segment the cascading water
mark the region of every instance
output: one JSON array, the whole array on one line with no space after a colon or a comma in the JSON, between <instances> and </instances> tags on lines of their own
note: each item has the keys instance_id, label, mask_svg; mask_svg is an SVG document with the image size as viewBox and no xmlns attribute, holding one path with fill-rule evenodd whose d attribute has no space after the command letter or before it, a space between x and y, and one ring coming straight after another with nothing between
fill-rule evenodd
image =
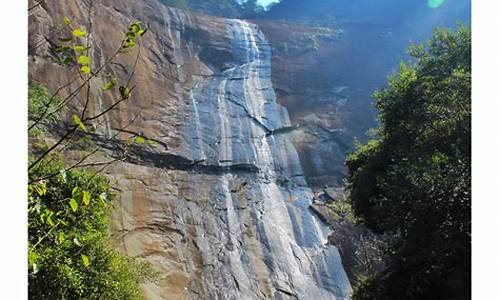
<instances>
[{"instance_id":1,"label":"cascading water","mask_svg":"<svg viewBox=\"0 0 500 300\"><path fill-rule=\"evenodd\" d=\"M277 104L271 81L271 54L269 45L257 26L241 20L227 20L228 35L232 45L233 59L232 65L215 76L194 79L189 101L189 117L184 126L184 139L191 150L191 158L202 166L215 166L224 171L213 188L215 193L212 205L207 208L219 217L215 226L224 227L211 242L205 234L197 236L197 245L206 245L203 257L217 256L217 262L210 261L210 276L205 274L204 283L208 299L348 299L351 288L343 267L337 249L325 241L330 229L308 210L313 196L303 176L298 156L293 146L284 134L273 134L278 129L291 125L285 108ZM230 188L242 182L245 186L243 198L248 199L248 205L241 207L241 195ZM252 166L256 172L234 168L236 166ZM214 279L213 272L219 273L223 279Z\"/></svg>"},{"instance_id":2,"label":"cascading water","mask_svg":"<svg viewBox=\"0 0 500 300\"><path fill-rule=\"evenodd\" d=\"M271 80L271 49L264 36L255 25L241 20L228 20L164 6L157 0L132 1L128 0L109 0L95 5L92 15L93 23L107 30L94 30L92 38L96 61L112 55L114 41L122 39L122 29L132 20L141 19L148 32L140 46L140 57L133 78L135 89L133 101L126 101L105 117L106 127L96 132L108 137L114 135L114 128L128 127L118 136L139 135L156 142L139 147L130 147L125 161L114 164L105 170L120 192L111 222L113 244L126 254L149 261L159 273L157 282L142 285L146 299L170 300L175 299L203 300L208 299L348 299L351 289L337 249L327 242L331 230L308 209L314 196L305 179L297 153L289 138L294 133L286 109L277 103ZM318 117L304 121L306 125L318 125L321 137L309 144L302 143L311 180L342 176L336 172L345 153L344 134L337 136L337 122L331 122L331 117L316 112L316 106L308 110ZM88 0L67 1L52 0L30 13L29 44L38 44L40 38L54 36L54 25L60 21L62 13L74 16L87 15ZM50 44L46 44L29 52L29 79L43 78L50 90L66 85L72 71L56 64L48 53ZM320 70L332 75L339 65L334 54L327 62L324 55L311 55L311 66L295 68L280 67L294 74L277 74L284 90L300 80L300 74L316 75L310 67L322 63L328 63ZM90 91L98 105L89 108L93 114L116 102L113 93L103 93L97 88ZM130 74L134 51L117 59L113 68L118 76ZM328 93L345 94L344 87L331 88L324 82L306 82L310 88L319 88L317 95ZM113 156L120 146L115 139L107 142L98 138L99 145ZM302 83L290 90L315 98ZM342 109L338 111L341 123L352 123L349 117L342 116ZM278 23L268 27L270 32L283 29ZM324 164L324 156L336 161L328 166ZM60 91L66 93L75 88L74 84ZM311 136L303 130L294 137ZM285 57L281 57L278 66L284 65ZM358 131L356 125L345 133Z\"/></svg>"}]
</instances>

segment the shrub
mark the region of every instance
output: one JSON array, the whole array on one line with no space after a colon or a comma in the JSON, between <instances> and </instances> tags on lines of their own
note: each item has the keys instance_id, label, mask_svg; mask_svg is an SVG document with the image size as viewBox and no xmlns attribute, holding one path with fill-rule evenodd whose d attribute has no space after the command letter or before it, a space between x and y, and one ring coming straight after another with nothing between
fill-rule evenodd
<instances>
[{"instance_id":1,"label":"shrub","mask_svg":"<svg viewBox=\"0 0 500 300\"><path fill-rule=\"evenodd\" d=\"M141 299L139 283L153 279L154 273L150 267L134 259L123 256L111 247L108 241L109 237L108 220L114 197L107 179L92 172L70 170L48 179L29 184L29 221L28 226L29 238L29 272L29 299ZM29 175L35 178L43 178L59 172L64 166L56 160L52 162L43 162Z\"/></svg>"}]
</instances>

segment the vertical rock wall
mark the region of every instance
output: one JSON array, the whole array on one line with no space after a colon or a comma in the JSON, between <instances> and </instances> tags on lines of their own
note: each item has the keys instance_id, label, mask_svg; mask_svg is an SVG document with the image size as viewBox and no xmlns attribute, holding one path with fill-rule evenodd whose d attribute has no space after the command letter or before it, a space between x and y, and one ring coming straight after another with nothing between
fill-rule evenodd
<instances>
[{"instance_id":1,"label":"vertical rock wall","mask_svg":"<svg viewBox=\"0 0 500 300\"><path fill-rule=\"evenodd\" d=\"M277 103L271 81L271 56L269 44L257 26L241 20L227 20L202 16L164 7L152 0L136 2L104 0L95 2L94 28L95 57L105 57L111 50L106 46L109 41L120 39L120 28L135 19L141 19L150 29L143 45L143 52L135 77L136 91L132 100L111 115L101 133L104 138L115 128L121 126L138 114L138 121L130 126L130 133L138 133L159 142L159 146L136 151L129 161L111 166L106 173L117 181L120 197L113 219L113 240L127 254L150 261L160 273L160 282L144 285L144 291L148 299L347 299L351 288L336 247L325 244L329 229L308 209L313 195L305 180L298 156L292 144L283 133L291 126L286 109ZM49 38L54 24L65 15L84 15L87 1L52 2L32 16L30 22L30 39ZM53 64L43 49L30 53L30 78L45 78L48 85L54 89L64 83L71 72ZM113 101L112 95L102 95L97 89L92 93L98 104L93 110ZM128 65L130 58L123 58L123 65Z\"/></svg>"}]
</instances>

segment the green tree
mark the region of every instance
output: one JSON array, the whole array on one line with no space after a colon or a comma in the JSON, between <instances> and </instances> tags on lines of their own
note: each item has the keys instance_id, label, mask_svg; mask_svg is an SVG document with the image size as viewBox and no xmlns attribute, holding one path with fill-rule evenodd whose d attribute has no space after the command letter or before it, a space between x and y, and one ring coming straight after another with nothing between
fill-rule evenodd
<instances>
[{"instance_id":1,"label":"green tree","mask_svg":"<svg viewBox=\"0 0 500 300\"><path fill-rule=\"evenodd\" d=\"M109 245L108 221L114 198L109 182L106 178L87 171L68 170L49 180L41 181L29 186L28 234L29 238L28 260L30 269L28 286L30 299L142 299L139 284L154 279L154 274L148 266L133 259L121 255ZM43 161L37 169L30 174L30 179L44 177L63 170L65 166L56 160L49 162Z\"/></svg>"},{"instance_id":2,"label":"green tree","mask_svg":"<svg viewBox=\"0 0 500 300\"><path fill-rule=\"evenodd\" d=\"M347 159L352 204L356 213L373 230L392 234L394 238L389 248L387 267L385 271L360 283L354 294L354 299L464 299L470 298L471 174L471 33L469 29L461 25L456 31L438 29L426 46L422 45L411 47L410 53L414 60L401 66L399 74L391 77L388 86L375 93L376 103L380 113L379 137L362 146Z\"/></svg>"}]
</instances>

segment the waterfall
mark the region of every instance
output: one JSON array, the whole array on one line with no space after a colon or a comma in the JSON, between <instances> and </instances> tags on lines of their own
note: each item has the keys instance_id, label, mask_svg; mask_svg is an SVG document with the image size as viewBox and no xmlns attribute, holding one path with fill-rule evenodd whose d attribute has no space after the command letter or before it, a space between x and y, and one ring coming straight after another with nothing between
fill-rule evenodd
<instances>
[{"instance_id":1,"label":"waterfall","mask_svg":"<svg viewBox=\"0 0 500 300\"><path fill-rule=\"evenodd\" d=\"M230 171L218 176L213 203L214 215L219 216L216 227L222 227L217 243L209 242L205 234L197 237L197 245L207 245L204 256L223 278L222 285L226 287L221 291L221 283L211 275L204 278L208 290L219 290L210 292L208 298L237 299L348 299L351 287L342 265L340 256L335 246L327 244L327 237L330 233L330 229L309 210L313 195L305 180L296 150L284 134L273 134L274 130L291 125L286 109L277 103L271 80L271 49L263 33L253 24L240 20L227 20L226 25L233 52L232 66L209 78L194 78L189 101L189 117L184 126L184 139L194 161L201 161L199 165L216 166L222 168L237 165L253 165L258 172L252 173ZM231 188L245 181L246 188ZM209 256L217 256L219 261L215 263ZM237 193L244 190L244 196Z\"/></svg>"}]
</instances>

